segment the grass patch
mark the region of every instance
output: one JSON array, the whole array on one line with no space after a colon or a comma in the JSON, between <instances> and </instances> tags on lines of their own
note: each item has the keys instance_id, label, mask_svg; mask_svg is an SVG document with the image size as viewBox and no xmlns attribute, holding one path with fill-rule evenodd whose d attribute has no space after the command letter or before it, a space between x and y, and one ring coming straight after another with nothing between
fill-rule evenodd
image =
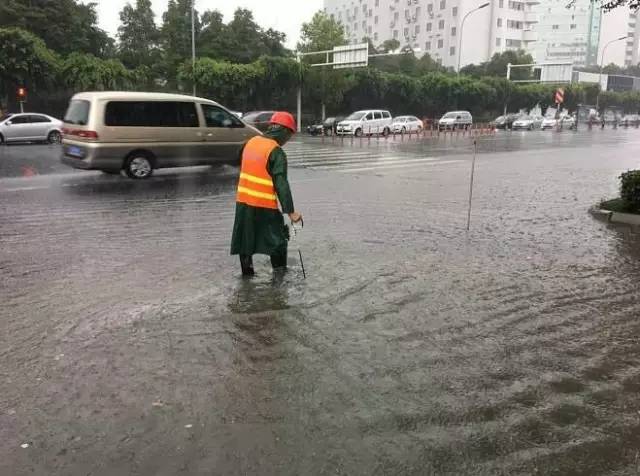
<instances>
[{"instance_id":1,"label":"grass patch","mask_svg":"<svg viewBox=\"0 0 640 476\"><path fill-rule=\"evenodd\" d=\"M620 198L611 200L603 201L598 205L603 210L621 213L640 214L640 209L639 209L628 202Z\"/></svg>"}]
</instances>

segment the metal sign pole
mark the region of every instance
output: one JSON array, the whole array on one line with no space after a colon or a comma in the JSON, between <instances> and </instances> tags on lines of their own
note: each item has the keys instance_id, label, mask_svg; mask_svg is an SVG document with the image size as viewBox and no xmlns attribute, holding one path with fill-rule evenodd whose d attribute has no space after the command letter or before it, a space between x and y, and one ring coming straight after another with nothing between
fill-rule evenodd
<instances>
[{"instance_id":1,"label":"metal sign pole","mask_svg":"<svg viewBox=\"0 0 640 476\"><path fill-rule=\"evenodd\" d=\"M474 184L475 167L476 163L477 151L477 139L474 139L474 150L473 155L471 172L470 181L469 195L468 210L468 217L466 230L469 232L470 228L472 208L472 204Z\"/></svg>"}]
</instances>

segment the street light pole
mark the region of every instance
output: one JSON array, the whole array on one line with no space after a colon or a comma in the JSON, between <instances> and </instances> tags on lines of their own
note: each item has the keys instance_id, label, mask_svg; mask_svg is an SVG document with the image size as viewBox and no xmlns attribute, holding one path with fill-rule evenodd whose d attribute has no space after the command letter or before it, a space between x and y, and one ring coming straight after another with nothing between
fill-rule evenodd
<instances>
[{"instance_id":1,"label":"street light pole","mask_svg":"<svg viewBox=\"0 0 640 476\"><path fill-rule=\"evenodd\" d=\"M458 48L458 54L457 69L456 69L458 76L460 72L461 59L461 55L463 35L464 24L468 16L469 16L473 13L490 5L491 3L487 2L474 9L470 10L463 18L461 24L459 33L460 37Z\"/></svg>"},{"instance_id":2,"label":"street light pole","mask_svg":"<svg viewBox=\"0 0 640 476\"><path fill-rule=\"evenodd\" d=\"M602 51L599 72L599 85L601 89L602 85L602 76L604 64L604 60L606 49L607 51L608 46L615 42L623 40L629 37L626 35L619 38L614 39L605 44ZM596 107L596 111L599 111L600 89L597 95Z\"/></svg>"},{"instance_id":3,"label":"street light pole","mask_svg":"<svg viewBox=\"0 0 640 476\"><path fill-rule=\"evenodd\" d=\"M193 88L193 96L196 96L196 91L195 68L196 57L195 38L195 0L192 0L191 5L191 19L192 53L192 66Z\"/></svg>"}]
</instances>

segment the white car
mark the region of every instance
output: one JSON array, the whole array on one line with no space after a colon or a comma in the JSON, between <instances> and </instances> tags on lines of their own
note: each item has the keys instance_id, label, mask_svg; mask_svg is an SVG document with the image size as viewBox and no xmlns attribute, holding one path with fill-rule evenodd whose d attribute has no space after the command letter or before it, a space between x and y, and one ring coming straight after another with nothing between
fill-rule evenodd
<instances>
[{"instance_id":1,"label":"white car","mask_svg":"<svg viewBox=\"0 0 640 476\"><path fill-rule=\"evenodd\" d=\"M553 117L548 117L543 120L541 127L543 130L556 128L559 124L562 129L572 129L575 125L575 119L571 116L566 115L557 120ZM560 122L560 124L557 123Z\"/></svg>"},{"instance_id":2,"label":"white car","mask_svg":"<svg viewBox=\"0 0 640 476\"><path fill-rule=\"evenodd\" d=\"M61 138L62 122L48 115L35 113L20 113L18 114L6 114L0 118L0 144L14 142L25 142L46 141L50 143L61 143Z\"/></svg>"},{"instance_id":3,"label":"white car","mask_svg":"<svg viewBox=\"0 0 640 476\"><path fill-rule=\"evenodd\" d=\"M532 130L541 127L543 121L542 117L534 116L523 116L517 120L513 123L512 130Z\"/></svg>"},{"instance_id":4,"label":"white car","mask_svg":"<svg viewBox=\"0 0 640 476\"><path fill-rule=\"evenodd\" d=\"M391 132L392 121L392 117L389 111L383 110L364 110L355 112L343 120L338 123L336 131L338 135L352 135L359 137L364 135L381 134L385 136Z\"/></svg>"},{"instance_id":5,"label":"white car","mask_svg":"<svg viewBox=\"0 0 640 476\"><path fill-rule=\"evenodd\" d=\"M397 133L402 133L419 132L424 128L424 124L421 120L414 116L399 116L395 118L394 117L391 128L392 132Z\"/></svg>"}]
</instances>

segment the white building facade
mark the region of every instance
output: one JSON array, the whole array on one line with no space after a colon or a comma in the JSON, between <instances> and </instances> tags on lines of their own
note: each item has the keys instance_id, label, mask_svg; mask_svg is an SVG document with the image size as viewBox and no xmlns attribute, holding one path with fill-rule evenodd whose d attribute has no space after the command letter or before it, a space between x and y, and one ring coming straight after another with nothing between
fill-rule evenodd
<instances>
[{"instance_id":1,"label":"white building facade","mask_svg":"<svg viewBox=\"0 0 640 476\"><path fill-rule=\"evenodd\" d=\"M358 43L367 37L376 45L381 45L385 40L397 39L403 47L410 46L421 54L426 53L446 66L456 68L459 55L461 66L486 61L495 53L500 53L510 49L525 49L539 63L570 62L578 66L599 64L603 44L609 39L628 33L632 36L627 40L611 46L604 63L614 62L621 65L638 64L640 44L640 23L635 12L623 7L609 13L602 13L598 6L589 0L577 0L569 5L569 0L325 0L325 11L343 25L350 43ZM462 20L468 12L487 2L488 6L470 15L465 22L461 37Z\"/></svg>"},{"instance_id":2,"label":"white building facade","mask_svg":"<svg viewBox=\"0 0 640 476\"><path fill-rule=\"evenodd\" d=\"M495 53L511 49L528 48L536 39L536 34L533 30L538 18L533 9L539 0L489 0L489 6L471 14L465 22L461 37L462 20L467 13L486 2L482 0L325 0L325 11L343 25L350 43L357 43L368 37L375 45L381 45L385 40L397 39L402 47L409 46L422 53L427 53L445 66L456 68L459 54L461 65L486 61Z\"/></svg>"}]
</instances>

